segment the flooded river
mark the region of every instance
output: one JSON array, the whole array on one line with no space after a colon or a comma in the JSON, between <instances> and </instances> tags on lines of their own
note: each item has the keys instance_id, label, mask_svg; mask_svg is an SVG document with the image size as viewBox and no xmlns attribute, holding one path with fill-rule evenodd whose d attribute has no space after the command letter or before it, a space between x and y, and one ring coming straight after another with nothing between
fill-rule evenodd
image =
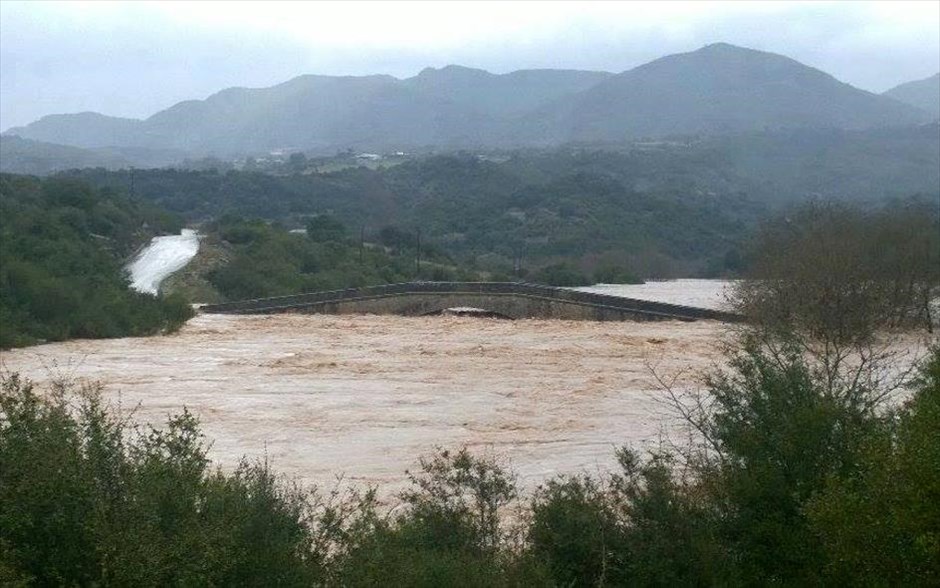
<instances>
[{"instance_id":1,"label":"flooded river","mask_svg":"<svg viewBox=\"0 0 940 588\"><path fill-rule=\"evenodd\" d=\"M718 310L729 310L727 299L728 289L734 283L729 280L705 279L678 279L663 281L650 281L643 284L598 284L574 289L594 293L632 298Z\"/></svg>"},{"instance_id":2,"label":"flooded river","mask_svg":"<svg viewBox=\"0 0 940 588\"><path fill-rule=\"evenodd\" d=\"M663 413L651 368L691 386L695 373L720 359L715 344L725 326L708 321L686 322L612 323L435 317L287 315L259 316L200 315L172 336L126 339L62 342L2 353L2 367L40 381L61 377L101 381L108 397L126 410L136 406L136 420L156 423L185 405L200 416L215 460L230 468L243 455L258 457L266 453L275 468L309 483L329 484L341 473L349 480L379 484L383 495L402 486L405 470L433 447L466 445L507 458L527 488L556 473L597 472L612 466L615 446L654 442L670 421Z\"/></svg>"}]
</instances>

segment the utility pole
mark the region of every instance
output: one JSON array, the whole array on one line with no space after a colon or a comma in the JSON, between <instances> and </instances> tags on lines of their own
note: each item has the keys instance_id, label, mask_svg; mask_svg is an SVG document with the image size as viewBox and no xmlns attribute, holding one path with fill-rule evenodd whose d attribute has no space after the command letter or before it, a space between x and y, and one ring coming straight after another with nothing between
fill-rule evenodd
<instances>
[{"instance_id":1,"label":"utility pole","mask_svg":"<svg viewBox=\"0 0 940 588\"><path fill-rule=\"evenodd\" d=\"M416 278L420 276L420 268L421 246L421 230L422 229L418 228L416 234L416 246L415 269L415 274Z\"/></svg>"},{"instance_id":2,"label":"utility pole","mask_svg":"<svg viewBox=\"0 0 940 588\"><path fill-rule=\"evenodd\" d=\"M363 262L364 240L364 236L365 226L361 225L360 235L359 254L359 260L360 266Z\"/></svg>"}]
</instances>

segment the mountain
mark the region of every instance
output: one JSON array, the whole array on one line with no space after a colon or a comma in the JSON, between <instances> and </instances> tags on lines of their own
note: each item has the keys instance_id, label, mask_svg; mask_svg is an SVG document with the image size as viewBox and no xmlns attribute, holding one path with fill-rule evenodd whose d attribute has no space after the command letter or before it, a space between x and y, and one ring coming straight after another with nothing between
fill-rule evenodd
<instances>
[{"instance_id":1,"label":"mountain","mask_svg":"<svg viewBox=\"0 0 940 588\"><path fill-rule=\"evenodd\" d=\"M37 141L88 148L105 147L132 144L137 141L143 129L140 121L136 119L113 117L91 112L72 114L59 114L46 116L24 127L14 127L3 133Z\"/></svg>"},{"instance_id":2,"label":"mountain","mask_svg":"<svg viewBox=\"0 0 940 588\"><path fill-rule=\"evenodd\" d=\"M102 154L89 149L30 140L15 136L0 136L0 172L9 173L20 173L34 175L44 175L68 169L92 167L101 167L110 170L130 167L131 163L119 156Z\"/></svg>"},{"instance_id":3,"label":"mountain","mask_svg":"<svg viewBox=\"0 0 940 588\"><path fill-rule=\"evenodd\" d=\"M128 147L113 147L85 148L31 140L13 135L2 135L0 139L0 172L36 175L47 175L63 170L83 168L104 168L110 170L124 169L132 167L141 168L161 167L181 162L187 154L171 150Z\"/></svg>"},{"instance_id":4,"label":"mountain","mask_svg":"<svg viewBox=\"0 0 940 588\"><path fill-rule=\"evenodd\" d=\"M439 69L427 68L415 77L404 80L404 84L423 95L442 101L451 102L469 110L500 117L524 114L556 100L586 90L612 75L606 72L567 70L521 70L502 75L496 75L482 70L452 65Z\"/></svg>"},{"instance_id":5,"label":"mountain","mask_svg":"<svg viewBox=\"0 0 940 588\"><path fill-rule=\"evenodd\" d=\"M922 111L887 97L874 95L837 81L829 75L782 56L717 43L694 52L668 56L620 74L565 70L523 70L501 75L453 65L438 69L428 68L411 78L401 80L390 76L301 76L270 88L229 88L202 100L183 101L144 120L122 119L91 113L51 116L6 132L25 138L82 147L116 146L182 150L197 155L235 156L279 149L326 153L352 148L360 150L406 150L426 147L465 148L552 144L576 141L618 141L639 137L723 133L811 127L854 129L897 126L923 122L929 118Z\"/></svg>"},{"instance_id":6,"label":"mountain","mask_svg":"<svg viewBox=\"0 0 940 588\"><path fill-rule=\"evenodd\" d=\"M89 113L49 116L27 126L10 129L6 134L76 146L91 147L107 145L181 149L194 153L239 154L281 149L334 151L338 148L356 147L365 149L441 145L477 146L492 143L492 135L505 125L504 119L535 109L569 94L585 90L611 74L568 70L526 70L500 75L455 65L439 69L428 68L412 78L401 80L388 76L327 76L305 75L266 89L229 88L204 99L181 102L144 120L120 119Z\"/></svg>"},{"instance_id":7,"label":"mountain","mask_svg":"<svg viewBox=\"0 0 940 588\"><path fill-rule=\"evenodd\" d=\"M930 114L936 119L940 119L940 72L930 77L922 80L904 83L886 91L883 95L916 107Z\"/></svg>"},{"instance_id":8,"label":"mountain","mask_svg":"<svg viewBox=\"0 0 940 588\"><path fill-rule=\"evenodd\" d=\"M567 141L617 141L634 138L677 135L728 133L794 128L828 128L855 129L896 126L925 122L923 113L890 99L852 87L823 72L779 55L717 43L692 52L667 56L609 78L590 89L530 115L519 135L525 140L552 143Z\"/></svg>"}]
</instances>

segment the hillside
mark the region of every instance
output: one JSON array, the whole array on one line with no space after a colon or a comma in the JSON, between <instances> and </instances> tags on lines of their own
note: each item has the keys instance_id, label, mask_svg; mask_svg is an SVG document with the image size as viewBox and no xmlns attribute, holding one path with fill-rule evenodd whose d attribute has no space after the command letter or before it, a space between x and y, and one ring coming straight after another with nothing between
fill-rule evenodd
<instances>
[{"instance_id":1,"label":"hillside","mask_svg":"<svg viewBox=\"0 0 940 588\"><path fill-rule=\"evenodd\" d=\"M26 139L13 135L2 135L0 139L0 172L39 175L46 175L68 169L100 167L111 170L124 169L134 167L141 168L160 167L179 163L186 158L186 153L177 150L144 148L140 147L110 147L84 148Z\"/></svg>"},{"instance_id":2,"label":"hillside","mask_svg":"<svg viewBox=\"0 0 940 588\"><path fill-rule=\"evenodd\" d=\"M459 66L430 69L403 80L388 76L331 76L305 75L266 89L229 88L202 100L183 101L144 120L119 119L92 113L48 116L26 126L7 130L8 135L81 147L120 146L183 150L197 155L235 156L281 149L326 154L349 148L364 150L405 150L425 148L486 148L621 140L644 137L762 131L768 129L819 128L859 129L917 124L930 118L921 111L893 99L868 93L840 82L829 75L782 56L717 43L693 52L668 56L617 75L595 72L555 70L524 70L501 75Z\"/></svg>"},{"instance_id":3,"label":"hillside","mask_svg":"<svg viewBox=\"0 0 940 588\"><path fill-rule=\"evenodd\" d=\"M523 126L523 140L551 143L571 141L619 141L631 138L745 132L782 129L817 128L858 129L906 125L926 121L922 113L896 101L869 93L840 82L828 74L782 56L718 43L693 52L668 56L612 77L590 89L530 115Z\"/></svg>"},{"instance_id":4,"label":"hillside","mask_svg":"<svg viewBox=\"0 0 940 588\"><path fill-rule=\"evenodd\" d=\"M644 277L687 275L724 269L726 256L759 216L762 207L743 194L728 167L705 152L663 158L659 154L561 153L520 153L499 164L470 155L438 156L416 159L385 170L351 168L334 173L278 176L242 171L219 173L210 171L142 170L135 174L136 194L196 222L233 215L277 221L289 228L301 228L313 214L330 214L344 223L357 236L362 228L368 241L379 242L394 251L413 247L420 226L423 256L434 248L452 256L461 268L512 275L517 260L530 272L561 260L590 275L602 267ZM119 189L128 183L127 173L86 170L72 174L99 186Z\"/></svg>"},{"instance_id":5,"label":"hillside","mask_svg":"<svg viewBox=\"0 0 940 588\"><path fill-rule=\"evenodd\" d=\"M388 76L329 76L305 75L266 89L229 88L202 100L184 101L141 121L86 114L49 116L24 127L10 129L7 134L76 146L97 147L104 145L178 149L197 154L212 153L232 155L282 149L331 152L340 147L379 148L443 145L487 145L504 128L506 119L586 88L608 75L604 73L554 70L530 70L501 75L454 66L436 70L428 68L415 77L401 80Z\"/></svg>"},{"instance_id":6,"label":"hillside","mask_svg":"<svg viewBox=\"0 0 940 588\"><path fill-rule=\"evenodd\" d=\"M193 314L186 301L177 297L156 297L130 290L123 262L155 233L179 231L179 219L146 202L135 201L111 189L95 190L85 183L61 179L39 180L35 177L1 174L0 179L0 348L64 339L112 337L152 334L177 328Z\"/></svg>"},{"instance_id":7,"label":"hillside","mask_svg":"<svg viewBox=\"0 0 940 588\"><path fill-rule=\"evenodd\" d=\"M884 95L918 108L932 115L936 119L940 119L940 72L928 78L899 85L885 92Z\"/></svg>"},{"instance_id":8,"label":"hillside","mask_svg":"<svg viewBox=\"0 0 940 588\"><path fill-rule=\"evenodd\" d=\"M30 140L15 136L0 136L0 172L44 175L58 171L76 168L101 167L108 169L119 169L131 166L130 162L119 156L99 153L93 150L71 146Z\"/></svg>"},{"instance_id":9,"label":"hillside","mask_svg":"<svg viewBox=\"0 0 940 588\"><path fill-rule=\"evenodd\" d=\"M48 115L24 127L11 128L4 132L5 135L14 135L38 141L87 148L91 148L140 144L144 141L141 136L143 128L139 119L113 117L93 112L82 112L84 113Z\"/></svg>"}]
</instances>

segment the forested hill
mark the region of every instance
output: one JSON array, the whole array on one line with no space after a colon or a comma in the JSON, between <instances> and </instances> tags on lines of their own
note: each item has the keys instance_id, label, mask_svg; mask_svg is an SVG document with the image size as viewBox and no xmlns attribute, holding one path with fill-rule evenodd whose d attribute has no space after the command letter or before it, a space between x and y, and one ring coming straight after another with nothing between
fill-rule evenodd
<instances>
[{"instance_id":1,"label":"forested hill","mask_svg":"<svg viewBox=\"0 0 940 588\"><path fill-rule=\"evenodd\" d=\"M721 134L756 131L818 128L849 129L879 128L928 122L933 119L923 111L887 97L866 92L839 81L830 75L781 55L738 47L724 43L716 43L692 52L667 56L604 80L586 91L561 99L547 108L533 113L515 131L522 140L537 142L592 141L614 141L640 137L658 137L695 134Z\"/></svg>"},{"instance_id":2,"label":"forested hill","mask_svg":"<svg viewBox=\"0 0 940 588\"><path fill-rule=\"evenodd\" d=\"M908 82L895 87L885 92L884 95L921 109L931 115L936 119L940 119L940 72L926 79Z\"/></svg>"},{"instance_id":3,"label":"forested hill","mask_svg":"<svg viewBox=\"0 0 940 588\"><path fill-rule=\"evenodd\" d=\"M531 267L563 257L591 271L598 257L620 256L649 265L632 269L646 277L696 273L725 266L725 255L733 259L737 241L766 209L809 198L873 201L940 192L940 125L862 131L808 130L751 133L730 136L588 147L414 156L387 168L367 169L351 157L303 159L261 172L157 170L124 171L84 170L67 173L101 186L128 191L133 180L137 194L196 223L229 213L278 221L291 228L303 227L309 215L330 213L355 232L364 225L369 238L386 225L413 234L420 229L427 240L466 260L489 257L511 270L514 258L526 257Z\"/></svg>"},{"instance_id":4,"label":"forested hill","mask_svg":"<svg viewBox=\"0 0 940 588\"><path fill-rule=\"evenodd\" d=\"M111 188L95 189L84 183L66 179L39 180L35 177L0 174L0 348L45 341L82 337L109 337L148 334L178 327L193 312L183 299L155 297L131 291L123 269L123 261L154 233L179 231L180 218L161 212L154 204L132 201Z\"/></svg>"},{"instance_id":5,"label":"forested hill","mask_svg":"<svg viewBox=\"0 0 940 588\"><path fill-rule=\"evenodd\" d=\"M464 67L429 68L408 80L385 75L353 76L304 75L268 88L227 88L205 99L180 102L143 120L117 118L94 113L53 115L6 132L29 139L82 147L139 147L182 150L200 155L239 156L285 150L333 153L338 149L407 151L425 148L483 148L557 145L575 141L616 141L705 133L726 133L809 128L858 129L893 127L931 122L933 115L887 96L873 94L841 82L823 72L780 55L717 43L691 52L667 56L616 75L600 72L548 70L524 70L501 75Z\"/></svg>"},{"instance_id":6,"label":"forested hill","mask_svg":"<svg viewBox=\"0 0 940 588\"><path fill-rule=\"evenodd\" d=\"M331 214L357 234L363 226L369 240L385 229L405 234L413 241L420 229L422 242L442 249L465 265L479 264L481 269L511 272L515 261L523 257L529 270L564 259L591 273L600 263L620 264L645 277L702 273L710 264L720 264L763 210L741 191L742 182L732 181L725 165L704 153L664 159L645 153L515 153L494 162L469 153L419 158L388 169L349 168L338 172L282 175L234 171L137 170L133 178L136 194L196 223L231 214L277 221L291 228L302 228L311 215ZM127 190L131 173L86 170L69 174L100 186Z\"/></svg>"},{"instance_id":7,"label":"forested hill","mask_svg":"<svg viewBox=\"0 0 940 588\"><path fill-rule=\"evenodd\" d=\"M0 173L13 173L39 175L45 175L59 171L78 168L101 167L108 169L125 169L133 167L161 167L179 163L185 159L186 154L178 151L128 147L118 148L83 148L31 140L12 135L2 135L0 139Z\"/></svg>"}]
</instances>

